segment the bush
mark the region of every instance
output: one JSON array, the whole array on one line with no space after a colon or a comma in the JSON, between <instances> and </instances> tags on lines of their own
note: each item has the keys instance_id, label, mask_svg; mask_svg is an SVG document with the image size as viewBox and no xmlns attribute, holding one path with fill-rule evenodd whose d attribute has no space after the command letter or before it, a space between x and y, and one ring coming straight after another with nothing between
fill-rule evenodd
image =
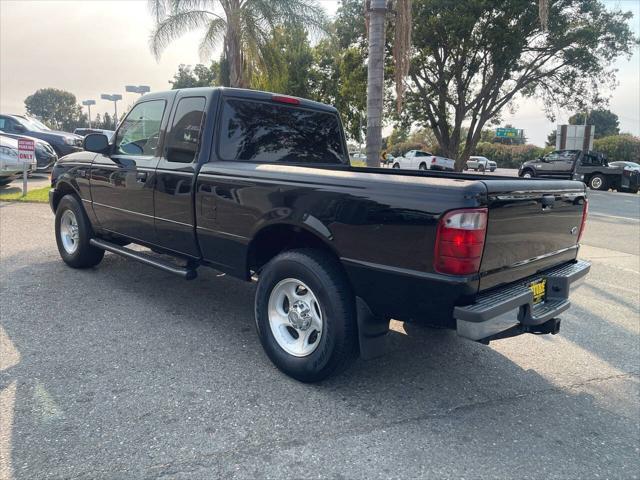
<instances>
[{"instance_id":1,"label":"bush","mask_svg":"<svg viewBox=\"0 0 640 480\"><path fill-rule=\"evenodd\" d=\"M553 147L542 148L531 144L519 145L506 145L497 143L481 142L476 147L474 155L484 156L491 160L495 161L499 167L506 168L518 168L526 161L535 159L553 150Z\"/></svg>"},{"instance_id":2,"label":"bush","mask_svg":"<svg viewBox=\"0 0 640 480\"><path fill-rule=\"evenodd\" d=\"M593 147L595 151L602 153L607 157L608 161L625 161L640 162L640 138L630 135L612 135L595 140Z\"/></svg>"}]
</instances>

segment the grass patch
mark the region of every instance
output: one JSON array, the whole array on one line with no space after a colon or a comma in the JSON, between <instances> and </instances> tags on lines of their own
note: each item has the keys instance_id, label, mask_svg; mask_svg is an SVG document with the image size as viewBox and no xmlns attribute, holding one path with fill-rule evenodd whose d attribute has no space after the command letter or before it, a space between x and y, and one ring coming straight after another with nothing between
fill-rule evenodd
<instances>
[{"instance_id":1,"label":"grass patch","mask_svg":"<svg viewBox=\"0 0 640 480\"><path fill-rule=\"evenodd\" d=\"M0 192L0 201L16 201L27 202L44 203L48 203L48 194L50 187L45 187L34 189L28 189L27 195L23 197L21 191L6 193Z\"/></svg>"}]
</instances>

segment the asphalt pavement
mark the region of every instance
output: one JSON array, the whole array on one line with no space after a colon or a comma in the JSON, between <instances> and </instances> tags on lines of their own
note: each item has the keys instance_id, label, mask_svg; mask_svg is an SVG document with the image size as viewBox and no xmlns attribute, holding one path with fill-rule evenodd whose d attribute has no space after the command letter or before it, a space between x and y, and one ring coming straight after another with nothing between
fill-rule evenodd
<instances>
[{"instance_id":1,"label":"asphalt pavement","mask_svg":"<svg viewBox=\"0 0 640 480\"><path fill-rule=\"evenodd\" d=\"M253 329L253 286L203 268L198 279L188 282L108 253L98 268L83 271L68 269L58 257L53 234L53 217L47 205L0 203L0 479L79 478L83 479L318 478L514 478L615 479L638 478L640 467L640 196L591 192L591 213L580 255L594 264L586 284L573 295L573 308L564 316L559 336L522 336L481 345L458 338L454 332L419 328L394 321L388 356L372 361L359 361L343 375L315 385L301 384L281 374L268 361Z\"/></svg>"}]
</instances>

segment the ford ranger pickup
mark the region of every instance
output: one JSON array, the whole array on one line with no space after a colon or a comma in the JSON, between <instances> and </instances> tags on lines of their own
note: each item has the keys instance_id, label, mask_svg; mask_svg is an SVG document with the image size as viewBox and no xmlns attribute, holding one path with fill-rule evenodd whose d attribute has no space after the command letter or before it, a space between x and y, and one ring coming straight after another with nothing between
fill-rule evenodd
<instances>
[{"instance_id":1,"label":"ford ranger pickup","mask_svg":"<svg viewBox=\"0 0 640 480\"><path fill-rule=\"evenodd\" d=\"M65 156L56 163L51 176L50 204L55 216L55 235L61 259L72 268L95 268L108 251L190 280L196 277L198 268L209 267L246 281L258 281L254 303L257 334L269 358L283 372L301 381L318 381L346 367L358 355L368 359L382 354L390 320L415 321L456 330L459 336L482 343L526 333L557 334L560 326L559 315L570 307L569 292L588 274L589 264L576 258L587 215L586 186L580 181L513 178L445 172L351 167L339 113L332 107L312 101L264 92L225 88L196 88L146 94L133 106L112 137L91 133L84 138L84 151Z\"/></svg>"}]
</instances>

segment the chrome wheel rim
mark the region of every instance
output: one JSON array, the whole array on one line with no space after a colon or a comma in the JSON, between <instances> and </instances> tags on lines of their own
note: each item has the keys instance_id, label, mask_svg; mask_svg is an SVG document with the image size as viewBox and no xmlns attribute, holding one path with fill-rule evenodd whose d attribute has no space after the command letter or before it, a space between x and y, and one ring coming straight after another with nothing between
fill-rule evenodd
<instances>
[{"instance_id":1,"label":"chrome wheel rim","mask_svg":"<svg viewBox=\"0 0 640 480\"><path fill-rule=\"evenodd\" d=\"M63 247L68 254L72 254L77 250L79 242L79 235L77 219L73 211L69 210L66 210L62 215L60 222L60 235Z\"/></svg>"},{"instance_id":2,"label":"chrome wheel rim","mask_svg":"<svg viewBox=\"0 0 640 480\"><path fill-rule=\"evenodd\" d=\"M600 189L602 186L602 179L598 177L596 177L591 180L591 187L594 189Z\"/></svg>"},{"instance_id":3,"label":"chrome wheel rim","mask_svg":"<svg viewBox=\"0 0 640 480\"><path fill-rule=\"evenodd\" d=\"M526 178L532 178L532 177L531 173L527 172L528 173L524 173L523 177Z\"/></svg>"},{"instance_id":4,"label":"chrome wheel rim","mask_svg":"<svg viewBox=\"0 0 640 480\"><path fill-rule=\"evenodd\" d=\"M322 310L315 294L304 282L293 278L288 278L279 282L271 291L268 304L268 314L271 331L278 345L288 354L298 357L304 357L309 355L317 349L323 332L323 321Z\"/></svg>"}]
</instances>

